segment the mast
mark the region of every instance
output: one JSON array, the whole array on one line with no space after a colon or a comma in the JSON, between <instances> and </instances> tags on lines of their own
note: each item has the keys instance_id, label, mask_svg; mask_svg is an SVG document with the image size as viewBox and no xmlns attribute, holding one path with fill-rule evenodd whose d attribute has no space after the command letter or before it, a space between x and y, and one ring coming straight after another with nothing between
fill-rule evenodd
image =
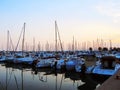
<instances>
[{"instance_id":1,"label":"mast","mask_svg":"<svg viewBox=\"0 0 120 90\"><path fill-rule=\"evenodd\" d=\"M61 51L63 52L62 42L61 41L60 34L58 28L56 20L55 23L55 40L56 44L55 42L56 53L58 49L57 44L57 36L58 34L58 38L60 43Z\"/></svg>"},{"instance_id":2,"label":"mast","mask_svg":"<svg viewBox=\"0 0 120 90\"><path fill-rule=\"evenodd\" d=\"M33 52L35 52L35 38L33 38Z\"/></svg>"},{"instance_id":3,"label":"mast","mask_svg":"<svg viewBox=\"0 0 120 90\"><path fill-rule=\"evenodd\" d=\"M73 35L73 39L72 48L73 53L74 51L74 37Z\"/></svg>"},{"instance_id":4,"label":"mast","mask_svg":"<svg viewBox=\"0 0 120 90\"><path fill-rule=\"evenodd\" d=\"M7 32L7 52L8 54L9 42L9 29Z\"/></svg>"},{"instance_id":5,"label":"mast","mask_svg":"<svg viewBox=\"0 0 120 90\"><path fill-rule=\"evenodd\" d=\"M41 51L40 41L39 40L38 47L38 51Z\"/></svg>"},{"instance_id":6,"label":"mast","mask_svg":"<svg viewBox=\"0 0 120 90\"><path fill-rule=\"evenodd\" d=\"M60 37L59 31L58 32L59 41L60 41L60 47L61 47L61 50L63 52L63 47L62 46L61 38ZM58 29L57 29L58 30Z\"/></svg>"},{"instance_id":7,"label":"mast","mask_svg":"<svg viewBox=\"0 0 120 90\"><path fill-rule=\"evenodd\" d=\"M28 51L28 46L26 41L25 45L26 43L26 49L24 50Z\"/></svg>"},{"instance_id":8,"label":"mast","mask_svg":"<svg viewBox=\"0 0 120 90\"><path fill-rule=\"evenodd\" d=\"M55 20L55 50L57 53L57 22Z\"/></svg>"},{"instance_id":9,"label":"mast","mask_svg":"<svg viewBox=\"0 0 120 90\"><path fill-rule=\"evenodd\" d=\"M24 23L23 31L23 35L22 46L22 56L23 54L24 48L25 36L25 27L26 23Z\"/></svg>"},{"instance_id":10,"label":"mast","mask_svg":"<svg viewBox=\"0 0 120 90\"><path fill-rule=\"evenodd\" d=\"M110 44L110 48L112 48L112 42L113 41L109 40Z\"/></svg>"}]
</instances>

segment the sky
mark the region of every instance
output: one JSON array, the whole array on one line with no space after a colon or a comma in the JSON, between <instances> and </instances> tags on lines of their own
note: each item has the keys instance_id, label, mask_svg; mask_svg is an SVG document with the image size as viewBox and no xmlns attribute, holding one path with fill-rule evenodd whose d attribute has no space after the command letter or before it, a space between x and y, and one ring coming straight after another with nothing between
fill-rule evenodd
<instances>
[{"instance_id":1,"label":"sky","mask_svg":"<svg viewBox=\"0 0 120 90\"><path fill-rule=\"evenodd\" d=\"M6 49L7 39L7 30L9 30L14 46L16 47L20 33L22 29L24 22L26 23L26 28L25 39L26 45L28 45L32 47L33 43L33 38L35 39L35 43L36 47L39 42L44 45L48 42L50 44L54 44L55 42L55 21L56 19L57 23L62 42L66 45L67 45L73 41L73 36L75 40L75 41L79 43L84 42L92 42L97 40L97 39L101 40L101 38L105 42L109 42L110 39L114 44L113 45L119 46L120 40L119 41L120 34L119 29L120 31L120 0L0 0L0 39L1 37L0 44L0 49Z\"/></svg>"}]
</instances>

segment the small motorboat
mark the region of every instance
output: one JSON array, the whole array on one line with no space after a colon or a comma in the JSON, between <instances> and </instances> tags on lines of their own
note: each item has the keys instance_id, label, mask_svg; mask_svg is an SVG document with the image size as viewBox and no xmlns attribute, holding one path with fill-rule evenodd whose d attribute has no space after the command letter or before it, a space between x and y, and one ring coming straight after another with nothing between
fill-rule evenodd
<instances>
[{"instance_id":1,"label":"small motorboat","mask_svg":"<svg viewBox=\"0 0 120 90\"><path fill-rule=\"evenodd\" d=\"M119 59L114 56L104 56L100 58L99 59L96 63L96 64L93 69L92 72L94 74L107 75L112 75L120 68L120 64Z\"/></svg>"}]
</instances>

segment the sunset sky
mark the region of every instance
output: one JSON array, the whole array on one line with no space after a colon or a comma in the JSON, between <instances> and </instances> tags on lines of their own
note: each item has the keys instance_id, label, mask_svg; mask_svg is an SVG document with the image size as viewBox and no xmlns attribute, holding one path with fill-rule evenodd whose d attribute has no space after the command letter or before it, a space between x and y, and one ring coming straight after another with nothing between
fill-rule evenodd
<instances>
[{"instance_id":1,"label":"sunset sky","mask_svg":"<svg viewBox=\"0 0 120 90\"><path fill-rule=\"evenodd\" d=\"M55 44L55 37L54 33L55 29L55 19L57 22L62 42L67 45L68 43L72 43L73 35L75 39L78 43L85 42L92 42L98 39L101 39L105 41L105 42L109 42L110 39L114 45L120 46L120 0L0 0L0 49L6 49L7 33L7 29L8 31L9 29L11 36L14 46L16 46L19 36L23 26L24 22L26 22L26 29L25 42L30 46L34 45L33 44L33 38L35 38L35 42L37 45L39 41L41 44L45 44L47 42L51 44Z\"/></svg>"}]
</instances>

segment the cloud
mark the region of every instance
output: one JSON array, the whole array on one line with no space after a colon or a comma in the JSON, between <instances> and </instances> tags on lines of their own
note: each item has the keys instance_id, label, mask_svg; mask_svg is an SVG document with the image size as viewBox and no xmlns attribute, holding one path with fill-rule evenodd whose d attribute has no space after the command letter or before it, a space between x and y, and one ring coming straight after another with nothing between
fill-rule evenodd
<instances>
[{"instance_id":1,"label":"cloud","mask_svg":"<svg viewBox=\"0 0 120 90\"><path fill-rule=\"evenodd\" d=\"M116 2L112 1L113 2L108 1L106 2L99 3L96 7L96 9L101 15L106 16L107 16L111 17L114 23L120 23L120 2Z\"/></svg>"}]
</instances>

